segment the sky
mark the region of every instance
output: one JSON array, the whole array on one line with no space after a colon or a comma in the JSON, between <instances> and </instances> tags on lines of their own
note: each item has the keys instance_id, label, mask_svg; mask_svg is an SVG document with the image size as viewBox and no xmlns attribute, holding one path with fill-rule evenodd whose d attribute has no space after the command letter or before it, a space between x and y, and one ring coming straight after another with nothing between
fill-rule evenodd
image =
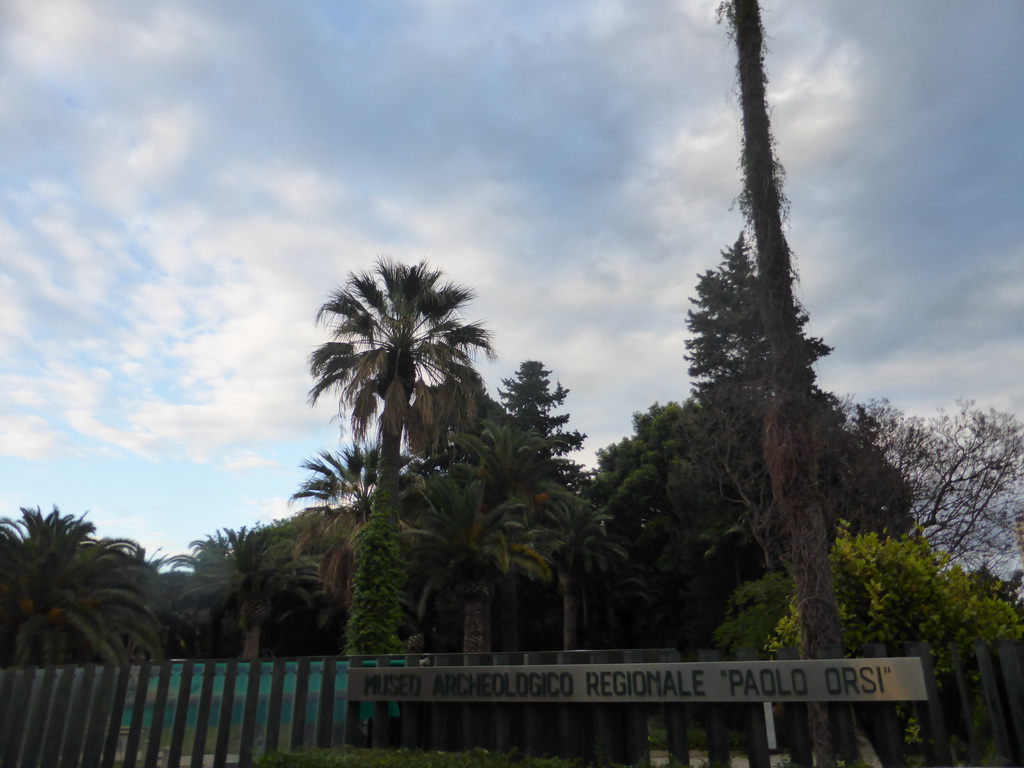
<instances>
[{"instance_id":1,"label":"sky","mask_svg":"<svg viewBox=\"0 0 1024 768\"><path fill-rule=\"evenodd\" d=\"M381 256L430 263L477 293L465 316L490 328L499 360L479 364L492 395L524 360L540 360L567 389L570 426L589 435L580 461L631 433L632 413L688 396L686 316L698 274L715 267L744 224L736 204L740 128L732 49L711 0L323 0L227 2L223 0L6 0L0 7L0 517L18 517L20 506L86 516L103 536L135 538L152 551L173 555L215 531L287 516L304 460L347 439L336 401L309 407L307 356L325 337L314 316L331 289ZM1024 417L1024 20L1024 1L779 0L767 5L769 96L790 206L789 235L812 332L835 348L817 369L822 387L860 400L885 398L908 413L927 416L962 399Z\"/></svg>"}]
</instances>

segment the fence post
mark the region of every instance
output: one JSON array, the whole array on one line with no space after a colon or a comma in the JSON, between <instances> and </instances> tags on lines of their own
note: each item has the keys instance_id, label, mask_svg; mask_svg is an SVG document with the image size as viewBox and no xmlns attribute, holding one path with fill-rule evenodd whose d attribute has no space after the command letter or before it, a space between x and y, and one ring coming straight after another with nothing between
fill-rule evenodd
<instances>
[{"instance_id":1,"label":"fence post","mask_svg":"<svg viewBox=\"0 0 1024 768\"><path fill-rule=\"evenodd\" d=\"M456 747L457 751L466 751L478 748L488 748L488 722L491 704L487 703L466 701L459 704L459 741ZM468 667L482 667L488 657L483 654L472 653L463 655L464 664Z\"/></svg>"},{"instance_id":2,"label":"fence post","mask_svg":"<svg viewBox=\"0 0 1024 768\"><path fill-rule=\"evenodd\" d=\"M925 755L931 765L952 765L952 758L936 681L930 646L924 642L906 642L907 654L921 659L927 696L927 702L917 702L916 707L924 738Z\"/></svg>"},{"instance_id":3,"label":"fence post","mask_svg":"<svg viewBox=\"0 0 1024 768\"><path fill-rule=\"evenodd\" d=\"M594 736L599 741L595 748L599 752L598 757L603 757L605 762L621 764L626 763L626 752L623 719L619 716L621 708L625 705L607 703L593 704L593 714L592 719ZM593 659L596 664L606 665L612 663L612 654L607 651L600 651L595 653Z\"/></svg>"},{"instance_id":4,"label":"fence post","mask_svg":"<svg viewBox=\"0 0 1024 768\"><path fill-rule=\"evenodd\" d=\"M496 751L506 753L512 750L514 744L513 733L513 719L516 713L515 706L507 703L496 703L492 705L493 713L492 723L493 731L493 746ZM511 666L511 655L507 653L496 654L493 659L495 666L506 667Z\"/></svg>"},{"instance_id":5,"label":"fence post","mask_svg":"<svg viewBox=\"0 0 1024 768\"><path fill-rule=\"evenodd\" d=\"M524 737L523 741L524 751L529 755L546 757L550 756L549 743L547 736L548 724L544 705L533 701L523 704L524 712ZM526 653L522 659L525 666L537 665L542 663L542 656L538 653Z\"/></svg>"},{"instance_id":6,"label":"fence post","mask_svg":"<svg viewBox=\"0 0 1024 768\"><path fill-rule=\"evenodd\" d=\"M870 720L873 727L872 731L875 738L873 746L884 768L904 765L901 730L899 724L895 704L885 702L868 705L866 709L870 712ZM866 658L884 658L889 655L884 644L876 643L868 643L863 646L863 653Z\"/></svg>"},{"instance_id":7,"label":"fence post","mask_svg":"<svg viewBox=\"0 0 1024 768\"><path fill-rule=\"evenodd\" d=\"M424 706L421 702L406 701L400 703L400 747L408 749L413 749L423 746L420 734L424 717ZM407 668L415 668L419 666L420 655L406 655L405 664Z\"/></svg>"},{"instance_id":8,"label":"fence post","mask_svg":"<svg viewBox=\"0 0 1024 768\"><path fill-rule=\"evenodd\" d=\"M790 758L793 764L801 768L813 768L813 746L809 726L809 709L807 704L803 702L788 702L783 705L783 724L785 736ZM780 648L776 654L778 660L795 661L800 659L798 650L794 648Z\"/></svg>"},{"instance_id":9,"label":"fence post","mask_svg":"<svg viewBox=\"0 0 1024 768\"><path fill-rule=\"evenodd\" d=\"M668 754L680 765L689 766L690 761L688 738L688 715L686 706L680 702L665 703L662 708L665 723ZM675 663L679 661L679 653L675 650L662 650L659 659L662 663Z\"/></svg>"},{"instance_id":10,"label":"fence post","mask_svg":"<svg viewBox=\"0 0 1024 768\"><path fill-rule=\"evenodd\" d=\"M848 763L856 762L858 758L852 708L850 702L827 702L825 706L827 710L835 757ZM844 656L843 647L834 644L824 646L821 651L820 659L842 659Z\"/></svg>"},{"instance_id":11,"label":"fence post","mask_svg":"<svg viewBox=\"0 0 1024 768\"><path fill-rule=\"evenodd\" d=\"M745 705L745 723L746 747L750 768L771 768L765 717L765 710L762 702ZM758 656L757 650L750 648L737 649L737 661L758 661Z\"/></svg>"},{"instance_id":12,"label":"fence post","mask_svg":"<svg viewBox=\"0 0 1024 768\"><path fill-rule=\"evenodd\" d=\"M376 749L385 749L391 746L391 734L390 701L374 701L373 706L373 711L371 729L371 746ZM381 656L376 658L376 666L381 669L390 667L390 656Z\"/></svg>"},{"instance_id":13,"label":"fence post","mask_svg":"<svg viewBox=\"0 0 1024 768\"><path fill-rule=\"evenodd\" d=\"M727 709L723 704L706 704L706 730L709 762L713 764L730 765L727 723ZM702 662L721 662L721 654L715 650L698 650L698 660Z\"/></svg>"},{"instance_id":14,"label":"fence post","mask_svg":"<svg viewBox=\"0 0 1024 768\"><path fill-rule=\"evenodd\" d=\"M583 739L584 733L582 713L580 709L581 705L574 702L564 702L556 705L556 715L559 731L559 741L558 756L567 759L577 760L584 757L584 750ZM556 656L556 664L565 665L573 663L573 654L566 652L559 652Z\"/></svg>"},{"instance_id":15,"label":"fence post","mask_svg":"<svg viewBox=\"0 0 1024 768\"><path fill-rule=\"evenodd\" d=\"M997 645L1004 688L1016 740L1017 750L1013 757L1019 765L1024 760L1024 678L1020 655L1020 646L1015 642L1008 640L999 640Z\"/></svg>"},{"instance_id":16,"label":"fence post","mask_svg":"<svg viewBox=\"0 0 1024 768\"><path fill-rule=\"evenodd\" d=\"M431 750L446 750L451 749L451 732L453 728L453 721L458 705L444 702L433 702L430 706L430 727L429 744ZM453 659L448 655L437 655L432 658L437 666L451 666Z\"/></svg>"}]
</instances>

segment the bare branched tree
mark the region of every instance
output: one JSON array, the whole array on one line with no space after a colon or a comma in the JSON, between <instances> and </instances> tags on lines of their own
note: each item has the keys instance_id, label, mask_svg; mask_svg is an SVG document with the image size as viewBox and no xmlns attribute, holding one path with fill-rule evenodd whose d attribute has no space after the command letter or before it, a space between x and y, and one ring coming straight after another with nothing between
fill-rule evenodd
<instances>
[{"instance_id":1,"label":"bare branched tree","mask_svg":"<svg viewBox=\"0 0 1024 768\"><path fill-rule=\"evenodd\" d=\"M910 486L912 497L912 517L934 547L945 551L967 567L1001 570L1017 555L1014 525L1024 509L1024 425L1013 414L977 408L972 401L959 401L956 412L941 411L933 418L909 417L887 403L875 404L882 427L880 434L889 461L897 467Z\"/></svg>"}]
</instances>

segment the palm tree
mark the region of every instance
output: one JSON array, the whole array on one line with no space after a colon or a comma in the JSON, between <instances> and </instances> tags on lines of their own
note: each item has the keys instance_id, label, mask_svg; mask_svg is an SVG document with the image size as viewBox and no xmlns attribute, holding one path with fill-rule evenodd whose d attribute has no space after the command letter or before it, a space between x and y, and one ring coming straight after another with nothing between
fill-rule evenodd
<instances>
[{"instance_id":1,"label":"palm tree","mask_svg":"<svg viewBox=\"0 0 1024 768\"><path fill-rule=\"evenodd\" d=\"M557 483L558 463L550 455L554 441L547 439L532 431L525 431L510 425L484 420L479 434L466 433L455 436L455 441L465 452L472 466L472 474L483 482L485 503L496 506L513 499L523 504L529 514L543 506L554 496L565 493L565 488Z\"/></svg>"},{"instance_id":2,"label":"palm tree","mask_svg":"<svg viewBox=\"0 0 1024 768\"><path fill-rule=\"evenodd\" d=\"M605 571L616 561L624 562L628 556L626 549L616 536L609 534L605 526L612 518L577 499L560 499L545 509L544 518L555 539L552 547L560 591L563 599L563 649L568 650L579 648L578 617L581 600L582 577L596 570Z\"/></svg>"},{"instance_id":3,"label":"palm tree","mask_svg":"<svg viewBox=\"0 0 1024 768\"><path fill-rule=\"evenodd\" d=\"M308 396L313 405L327 392L338 393L341 407L350 409L354 439L364 441L372 431L377 431L381 453L381 484L389 494L392 508L398 510L401 447L406 443L417 453L436 442L442 431L467 423L475 411L475 396L484 385L472 362L477 353L493 358L490 335L479 323L464 323L461 312L474 295L471 290L444 280L442 273L424 262L411 266L381 258L372 272L352 273L344 285L335 290L317 312L317 322L327 326L331 340L315 349L308 359L314 382Z\"/></svg>"},{"instance_id":4,"label":"palm tree","mask_svg":"<svg viewBox=\"0 0 1024 768\"><path fill-rule=\"evenodd\" d=\"M315 580L315 567L309 559L293 557L288 542L274 540L269 529L263 528L248 529L244 526L237 531L228 529L191 543L192 554L174 558L175 565L191 568L193 576L192 593L206 598L217 613L233 605L244 635L243 659L259 658L262 627L272 614L274 599L287 593L308 599Z\"/></svg>"},{"instance_id":5,"label":"palm tree","mask_svg":"<svg viewBox=\"0 0 1024 768\"><path fill-rule=\"evenodd\" d=\"M365 448L359 445L353 445L338 452L322 451L314 458L305 460L301 466L312 474L301 483L299 490L291 498L291 502L312 499L313 503L303 509L301 513L316 512L329 512L341 507L349 510L358 521L365 522L371 513L371 498L378 481L380 453L377 447Z\"/></svg>"},{"instance_id":6,"label":"palm tree","mask_svg":"<svg viewBox=\"0 0 1024 768\"><path fill-rule=\"evenodd\" d=\"M537 529L530 528L518 505L506 504L494 509L484 509L484 483L478 480L465 485L448 476L437 476L430 482L427 494L428 506L415 528L405 532L414 542L410 552L414 561L430 575L426 589L433 590L445 582L452 584L464 607L463 651L477 653L488 652L490 648L490 601L495 585L504 574L518 572L549 580L551 573Z\"/></svg>"},{"instance_id":7,"label":"palm tree","mask_svg":"<svg viewBox=\"0 0 1024 768\"><path fill-rule=\"evenodd\" d=\"M457 466L452 473L478 479L484 483L484 503L488 509L511 503L519 504L528 521L534 522L538 511L553 499L567 494L565 487L557 481L559 461L552 457L554 440L544 438L534 431L522 430L509 424L483 420L479 434L460 434L454 440L463 451L470 464ZM519 651L521 627L518 613L518 574L511 572L502 577L499 587L499 607L502 652Z\"/></svg>"},{"instance_id":8,"label":"palm tree","mask_svg":"<svg viewBox=\"0 0 1024 768\"><path fill-rule=\"evenodd\" d=\"M352 581L356 563L354 542L359 531L370 517L372 495L377 485L380 453L377 448L365 449L357 445L336 452L322 451L315 458L306 460L302 466L311 473L290 501L309 500L314 502L300 511L295 518L300 530L293 552L318 556L320 579L326 594L337 599L346 611L351 607Z\"/></svg>"},{"instance_id":9,"label":"palm tree","mask_svg":"<svg viewBox=\"0 0 1024 768\"><path fill-rule=\"evenodd\" d=\"M154 658L160 655L159 625L146 604L143 580L135 555L139 545L126 539L96 539L94 526L82 518L61 515L57 508L45 516L40 509L21 509L21 520L0 519L0 665L53 664L99 660L124 663L137 651Z\"/></svg>"}]
</instances>

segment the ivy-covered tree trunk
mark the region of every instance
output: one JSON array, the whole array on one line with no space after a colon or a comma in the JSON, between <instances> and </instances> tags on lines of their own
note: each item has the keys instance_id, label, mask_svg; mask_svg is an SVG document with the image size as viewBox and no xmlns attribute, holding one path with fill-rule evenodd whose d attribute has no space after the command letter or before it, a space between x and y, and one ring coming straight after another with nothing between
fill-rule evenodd
<instances>
[{"instance_id":1,"label":"ivy-covered tree trunk","mask_svg":"<svg viewBox=\"0 0 1024 768\"><path fill-rule=\"evenodd\" d=\"M358 535L356 543L357 566L353 584L352 608L346 630L346 652L350 655L370 655L400 653L404 649L397 633L403 620L400 598L406 577L404 562L399 548L392 510L387 503L388 493L379 489L374 495L372 515Z\"/></svg>"},{"instance_id":2,"label":"ivy-covered tree trunk","mask_svg":"<svg viewBox=\"0 0 1024 768\"><path fill-rule=\"evenodd\" d=\"M758 0L732 0L723 7L731 23L738 52L738 73L742 111L744 185L740 203L754 232L756 244L758 302L770 354L768 377L769 398L764 423L764 457L771 479L774 502L768 527L782 531L782 550L795 580L801 632L801 651L806 658L817 658L825 645L841 642L839 617L828 556L831 538L827 497L818 491L822 435L812 394L814 378L808 346L799 326L800 313L793 292L794 274L790 251L782 226L785 201L781 189L781 169L775 157L766 93L763 28ZM827 724L819 707L815 709L812 726L818 762L829 765L833 760Z\"/></svg>"}]
</instances>

